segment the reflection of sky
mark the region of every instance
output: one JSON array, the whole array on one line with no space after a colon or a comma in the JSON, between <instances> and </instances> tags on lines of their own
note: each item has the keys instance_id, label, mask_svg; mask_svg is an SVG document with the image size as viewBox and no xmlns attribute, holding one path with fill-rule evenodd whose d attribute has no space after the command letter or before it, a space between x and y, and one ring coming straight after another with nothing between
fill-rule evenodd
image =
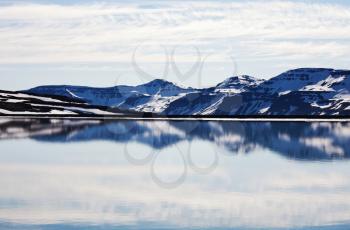
<instances>
[{"instance_id":1,"label":"reflection of sky","mask_svg":"<svg viewBox=\"0 0 350 230\"><path fill-rule=\"evenodd\" d=\"M105 141L62 144L50 144L26 140L9 141L0 141L0 187L0 222L11 222L19 224L72 224L123 225L134 226L146 223L150 226L168 226L189 228L194 227L204 228L221 227L284 227L334 225L347 223L350 219L350 172L349 163L340 161L319 163L288 160L270 151L259 148L248 154L233 155L223 149L215 147L211 143L197 140L193 141L190 154L193 165L189 164L188 153L188 142L184 141L179 144L162 149L155 156L154 170L162 180L173 181L187 167L187 177L181 185L173 189L163 188L153 181L150 173L152 162L141 165L130 164L125 158L124 145ZM144 145L132 143L128 148L130 156L141 159L152 149ZM194 170L193 166L204 168L210 166L215 158L215 153L218 153L218 166L208 174L202 174ZM185 162L181 157L182 152Z\"/></svg>"}]
</instances>

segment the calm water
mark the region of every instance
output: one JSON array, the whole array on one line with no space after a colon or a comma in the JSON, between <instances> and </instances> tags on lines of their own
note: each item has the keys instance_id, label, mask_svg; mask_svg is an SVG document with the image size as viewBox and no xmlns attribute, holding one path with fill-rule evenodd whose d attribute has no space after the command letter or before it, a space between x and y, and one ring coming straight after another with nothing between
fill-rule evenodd
<instances>
[{"instance_id":1,"label":"calm water","mask_svg":"<svg viewBox=\"0 0 350 230\"><path fill-rule=\"evenodd\" d=\"M350 229L350 123L330 122L315 123L293 122L221 122L119 121L45 120L16 120L0 119L0 229L282 229Z\"/></svg>"}]
</instances>

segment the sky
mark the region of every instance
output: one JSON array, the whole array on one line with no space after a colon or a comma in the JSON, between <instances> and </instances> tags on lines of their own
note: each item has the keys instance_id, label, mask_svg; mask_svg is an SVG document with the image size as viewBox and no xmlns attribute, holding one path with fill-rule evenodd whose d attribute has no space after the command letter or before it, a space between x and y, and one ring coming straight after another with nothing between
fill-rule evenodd
<instances>
[{"instance_id":1,"label":"sky","mask_svg":"<svg viewBox=\"0 0 350 230\"><path fill-rule=\"evenodd\" d=\"M60 0L0 0L0 89L19 90L47 84L69 84L102 87L120 84L134 85L144 83L156 78L161 78L183 85L197 87L212 86L233 75L247 74L259 78L268 79L290 69L304 67L322 67L342 69L349 69L350 54L350 2L345 0L327 1L323 0L303 1L227 1L135 1L108 0L104 1Z\"/></svg>"}]
</instances>

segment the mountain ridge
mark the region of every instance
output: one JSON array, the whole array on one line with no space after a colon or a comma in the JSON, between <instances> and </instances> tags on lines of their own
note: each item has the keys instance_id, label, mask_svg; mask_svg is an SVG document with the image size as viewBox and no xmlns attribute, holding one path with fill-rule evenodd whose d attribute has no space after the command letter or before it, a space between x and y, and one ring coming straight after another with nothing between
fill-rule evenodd
<instances>
[{"instance_id":1,"label":"mountain ridge","mask_svg":"<svg viewBox=\"0 0 350 230\"><path fill-rule=\"evenodd\" d=\"M111 87L102 88L82 86L58 85L39 86L28 90L19 91L18 93L27 93L40 96L63 96L73 100L80 100L90 105L97 106L103 106L142 113L151 113L164 116L169 115L189 116L194 115L217 116L221 115L234 116L262 115L267 116L311 116L339 116L350 115L350 70L339 70L327 68L300 68L287 71L267 80L258 79L247 75L232 76L212 87L206 88L200 88L182 87L172 82L161 79L155 79L147 83L135 86L119 85Z\"/></svg>"}]
</instances>

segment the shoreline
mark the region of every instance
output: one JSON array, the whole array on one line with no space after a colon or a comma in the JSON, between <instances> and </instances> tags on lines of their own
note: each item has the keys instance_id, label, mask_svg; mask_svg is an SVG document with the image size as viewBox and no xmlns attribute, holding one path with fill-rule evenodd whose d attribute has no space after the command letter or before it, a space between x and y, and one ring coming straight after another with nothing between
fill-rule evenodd
<instances>
[{"instance_id":1,"label":"shoreline","mask_svg":"<svg viewBox=\"0 0 350 230\"><path fill-rule=\"evenodd\" d=\"M77 116L55 115L5 115L1 114L0 119L57 119L92 120L134 120L157 121L217 121L260 121L299 122L297 121L304 122L350 122L350 116L199 116L195 115L185 116L166 116L152 115L146 114L143 116L122 115L124 116L117 115L115 116L96 115L86 116Z\"/></svg>"}]
</instances>

